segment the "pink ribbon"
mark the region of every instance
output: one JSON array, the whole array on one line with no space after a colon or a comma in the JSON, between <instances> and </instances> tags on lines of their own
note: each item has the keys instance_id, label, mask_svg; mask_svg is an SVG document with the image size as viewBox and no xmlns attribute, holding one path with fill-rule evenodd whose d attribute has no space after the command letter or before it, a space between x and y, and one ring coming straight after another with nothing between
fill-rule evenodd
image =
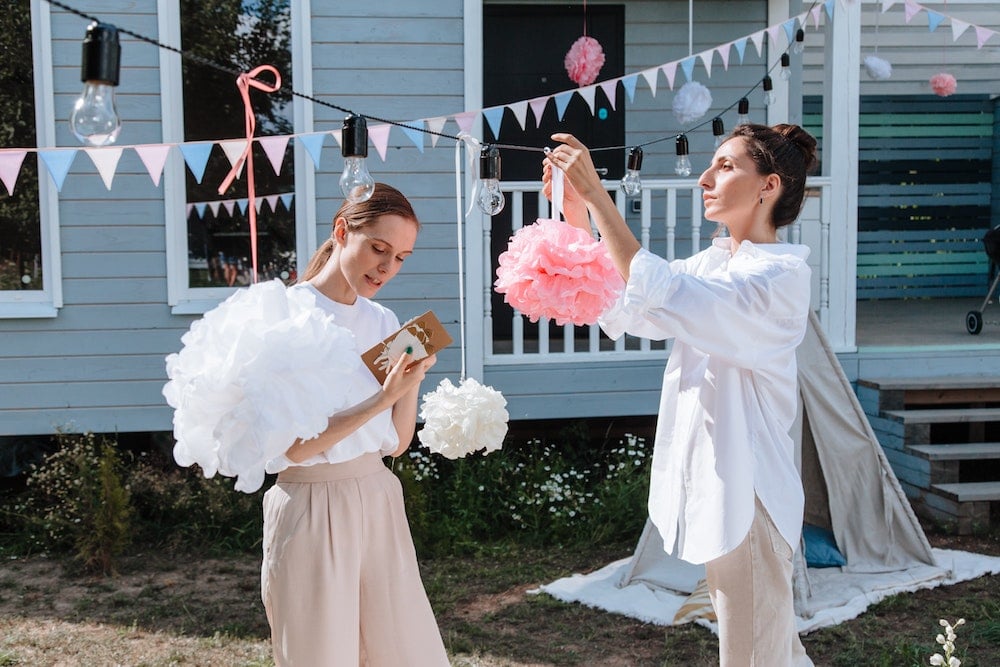
<instances>
[{"instance_id":1,"label":"pink ribbon","mask_svg":"<svg viewBox=\"0 0 1000 667\"><path fill-rule=\"evenodd\" d=\"M220 195L226 191L238 175L242 167L246 164L249 207L249 216L252 266L254 284L258 281L257 232L255 196L255 184L252 147L256 121L250 99L249 91L251 87L271 94L281 88L281 75L275 67L268 65L262 65L249 72L241 73L237 78L237 85L244 103L245 115L246 145L243 152L233 165L230 171L218 189ZM272 85L255 78L261 73L265 71L272 73L275 81Z\"/></svg>"}]
</instances>

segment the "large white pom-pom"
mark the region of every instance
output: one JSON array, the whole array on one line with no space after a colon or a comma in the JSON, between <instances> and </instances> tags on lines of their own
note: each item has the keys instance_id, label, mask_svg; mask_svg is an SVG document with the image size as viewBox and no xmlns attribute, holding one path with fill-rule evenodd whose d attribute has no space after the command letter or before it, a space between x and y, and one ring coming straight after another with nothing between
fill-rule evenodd
<instances>
[{"instance_id":1,"label":"large white pom-pom","mask_svg":"<svg viewBox=\"0 0 1000 667\"><path fill-rule=\"evenodd\" d=\"M674 98L672 104L673 112L680 123L688 124L702 117L710 108L712 101L712 97L708 88L695 81L689 81L683 85Z\"/></svg>"},{"instance_id":2,"label":"large white pom-pom","mask_svg":"<svg viewBox=\"0 0 1000 667\"><path fill-rule=\"evenodd\" d=\"M238 478L234 488L251 494L264 482L266 462L283 454L297 439L311 439L327 428L329 416L356 399L343 379L361 363L352 332L315 307L315 297L305 289L287 289L278 279L241 289L194 323L182 337L183 349L165 358L168 380L162 392L174 412L175 461L183 467L197 463L207 478L219 474Z\"/></svg>"},{"instance_id":3,"label":"large white pom-pom","mask_svg":"<svg viewBox=\"0 0 1000 667\"><path fill-rule=\"evenodd\" d=\"M464 379L457 388L445 377L434 391L424 395L420 413L425 425L418 433L418 438L423 446L450 459L463 457L480 449L486 454L500 449L507 432L508 413L505 408L506 400L499 391L481 384L472 378Z\"/></svg>"},{"instance_id":4,"label":"large white pom-pom","mask_svg":"<svg viewBox=\"0 0 1000 667\"><path fill-rule=\"evenodd\" d=\"M565 56L564 63L569 78L580 86L587 86L595 81L605 61L605 55L599 42L594 38L587 36L581 36L572 45Z\"/></svg>"},{"instance_id":5,"label":"large white pom-pom","mask_svg":"<svg viewBox=\"0 0 1000 667\"><path fill-rule=\"evenodd\" d=\"M879 81L889 79L892 74L892 67L889 62L877 56L869 55L863 59L863 64L867 74L871 79Z\"/></svg>"}]
</instances>

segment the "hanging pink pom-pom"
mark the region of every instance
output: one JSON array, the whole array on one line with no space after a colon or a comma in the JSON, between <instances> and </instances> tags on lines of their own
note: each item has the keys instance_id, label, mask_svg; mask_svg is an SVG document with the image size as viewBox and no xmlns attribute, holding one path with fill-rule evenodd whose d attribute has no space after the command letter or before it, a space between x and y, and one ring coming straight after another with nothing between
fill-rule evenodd
<instances>
[{"instance_id":1,"label":"hanging pink pom-pom","mask_svg":"<svg viewBox=\"0 0 1000 667\"><path fill-rule=\"evenodd\" d=\"M500 255L495 286L497 292L505 295L506 302L529 317L532 323L543 317L555 320L557 324L589 325L595 323L600 315L613 303L624 286L624 281L614 266L605 245L582 230L559 220L539 219L536 223L522 228L513 235L506 251Z\"/></svg>"},{"instance_id":2,"label":"hanging pink pom-pom","mask_svg":"<svg viewBox=\"0 0 1000 667\"><path fill-rule=\"evenodd\" d=\"M594 38L587 36L581 36L571 46L565 57L564 64L570 79L580 86L587 86L595 81L605 61L605 55L599 42Z\"/></svg>"},{"instance_id":3,"label":"hanging pink pom-pom","mask_svg":"<svg viewBox=\"0 0 1000 667\"><path fill-rule=\"evenodd\" d=\"M955 78L952 74L943 72L934 75L930 79L930 86L935 94L942 97L946 97L955 93L957 89L957 83Z\"/></svg>"}]
</instances>

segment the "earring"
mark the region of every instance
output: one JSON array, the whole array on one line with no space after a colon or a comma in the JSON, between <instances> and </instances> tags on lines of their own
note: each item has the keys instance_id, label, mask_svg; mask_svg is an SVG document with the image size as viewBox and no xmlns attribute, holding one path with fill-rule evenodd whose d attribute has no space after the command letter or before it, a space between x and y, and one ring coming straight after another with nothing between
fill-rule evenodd
<instances>
[{"instance_id":1,"label":"earring","mask_svg":"<svg viewBox=\"0 0 1000 667\"><path fill-rule=\"evenodd\" d=\"M760 199L760 205L763 205L764 201L763 195Z\"/></svg>"}]
</instances>

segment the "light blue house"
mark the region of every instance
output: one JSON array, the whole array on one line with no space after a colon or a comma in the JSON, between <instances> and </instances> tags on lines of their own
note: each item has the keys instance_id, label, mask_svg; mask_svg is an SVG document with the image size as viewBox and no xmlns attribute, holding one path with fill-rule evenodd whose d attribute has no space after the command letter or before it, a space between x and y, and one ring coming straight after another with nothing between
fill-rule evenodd
<instances>
[{"instance_id":1,"label":"light blue house","mask_svg":"<svg viewBox=\"0 0 1000 667\"><path fill-rule=\"evenodd\" d=\"M0 90L5 115L16 107L33 120L12 135L0 118L0 175L15 194L0 205L0 435L46 434L59 429L101 432L169 431L172 414L162 397L165 355L180 349L180 337L193 320L250 279L246 176L221 195L216 191L245 138L243 109L232 72L273 64L296 95L252 93L260 139L254 146L259 275L293 280L328 229L341 200L339 130L348 111L368 116L371 172L410 195L424 225L416 253L380 297L404 319L432 307L458 342L441 355L427 388L465 372L505 393L512 420L655 414L666 348L634 338L613 344L593 329L530 324L490 291L497 256L516 227L548 215L537 194L541 148L556 127L577 133L596 150L610 190L617 190L628 146L644 145L643 194L631 200L618 193L619 205L647 246L668 257L686 256L707 244L715 226L702 218L696 178L713 150L712 118L732 128L743 96L754 122L801 122L821 137L823 163L793 237L812 246L814 306L850 380L996 375L1000 367L1000 330L987 307L981 334L966 333L964 314L980 307L988 287L989 262L979 239L1000 221L996 97L1000 90L1000 14L991 2L910 3L695 0L505 4L468 0L356 4L331 0L246 0L241 15L213 11L214 3L197 0L69 0L66 4L121 30L122 66L116 104L124 125L113 149L85 151L66 123L79 92L81 45L89 19L43 0L13 0L23 28L7 38L25 54L21 93ZM456 177L467 195L476 178L454 138L460 133L501 146L506 209L492 220L456 198ZM562 58L584 29L600 42L606 58L595 85L575 90ZM709 88L713 100L705 116L682 124L671 106L689 78ZM944 68L956 74L959 94L943 99L931 93L927 77ZM862 58L877 53L895 66L893 77L878 82L865 73ZM675 175L675 135L689 136L693 174ZM762 78L770 72L775 102L763 104ZM183 49L199 62L149 41Z\"/></svg>"}]
</instances>

